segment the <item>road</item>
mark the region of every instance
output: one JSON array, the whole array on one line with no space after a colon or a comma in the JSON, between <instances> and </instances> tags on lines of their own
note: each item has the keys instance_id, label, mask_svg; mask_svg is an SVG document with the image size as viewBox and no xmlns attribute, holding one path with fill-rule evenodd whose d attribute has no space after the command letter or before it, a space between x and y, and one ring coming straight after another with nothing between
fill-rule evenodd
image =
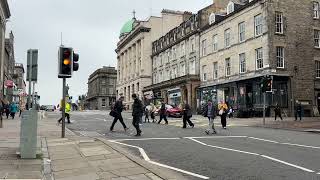
<instances>
[{"instance_id":1,"label":"road","mask_svg":"<svg viewBox=\"0 0 320 180\"><path fill-rule=\"evenodd\" d=\"M131 129L127 132L123 131L120 123L115 126L116 132L109 132L108 130L112 121L107 112L95 111L77 112L72 113L72 117L73 123L66 126L71 130L82 135L96 137L94 136L104 137L121 146L127 149L135 155L140 157L154 164L175 170L181 173L188 179L212 179L235 180L302 180L320 180L320 145L319 134L315 134L293 131L269 129L242 126L241 124L233 125L226 130L217 127L218 134L207 136L204 132L204 126L207 122L201 122L195 119L195 128L181 129L181 120L177 119L169 119L169 125L160 125L153 123L146 123L142 125L143 135L139 138L134 137L134 129L131 124L131 119L130 114L124 112L124 118L126 123ZM57 118L57 114L51 112L48 116Z\"/></svg>"}]
</instances>

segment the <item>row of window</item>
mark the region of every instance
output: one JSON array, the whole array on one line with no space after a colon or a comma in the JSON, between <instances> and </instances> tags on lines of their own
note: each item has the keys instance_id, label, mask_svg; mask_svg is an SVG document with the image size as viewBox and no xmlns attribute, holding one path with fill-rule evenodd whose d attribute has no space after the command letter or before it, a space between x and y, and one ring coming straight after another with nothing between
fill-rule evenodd
<instances>
[{"instance_id":1,"label":"row of window","mask_svg":"<svg viewBox=\"0 0 320 180\"><path fill-rule=\"evenodd\" d=\"M178 77L184 76L187 74L186 71L187 67L184 62L179 64L181 65L172 67L172 69L161 70L153 75L153 82L154 84L159 83L163 81L168 81L166 80L174 79ZM189 66L189 70L188 74L196 74L196 67L195 60L191 60Z\"/></svg>"},{"instance_id":2,"label":"row of window","mask_svg":"<svg viewBox=\"0 0 320 180\"><path fill-rule=\"evenodd\" d=\"M284 60L284 47L279 47L281 46L277 47L276 48L276 58L277 68L284 68L285 65ZM259 69L257 70L264 68L263 55L263 48L259 48L255 50L255 53L256 69ZM246 55L245 53L241 53L240 55L239 53L239 70L240 74L243 73L247 72L246 59ZM231 63L231 59L230 57L225 59L225 68L224 66L225 72L225 76L231 76L232 72ZM218 62L214 62L213 65L213 79L218 79L218 72L219 68L218 66ZM203 65L202 68L202 79L203 81L207 81L207 69L206 71L207 65Z\"/></svg>"},{"instance_id":3,"label":"row of window","mask_svg":"<svg viewBox=\"0 0 320 180\"><path fill-rule=\"evenodd\" d=\"M183 42L173 47L167 51L158 55L159 56L155 56L153 60L153 66L156 67L157 67L176 59L180 57L182 57L186 55L187 51L191 52L189 53L195 52L195 39L193 36L189 41ZM189 46L188 50L186 50L186 46Z\"/></svg>"},{"instance_id":4,"label":"row of window","mask_svg":"<svg viewBox=\"0 0 320 180\"><path fill-rule=\"evenodd\" d=\"M140 90L140 85L138 82L136 85L136 90L135 88L135 84L131 84L133 85L126 87L128 88L124 87L124 101L127 101L127 97L128 97L128 101L132 100L130 99L132 94L136 93L136 91L139 92Z\"/></svg>"}]
</instances>

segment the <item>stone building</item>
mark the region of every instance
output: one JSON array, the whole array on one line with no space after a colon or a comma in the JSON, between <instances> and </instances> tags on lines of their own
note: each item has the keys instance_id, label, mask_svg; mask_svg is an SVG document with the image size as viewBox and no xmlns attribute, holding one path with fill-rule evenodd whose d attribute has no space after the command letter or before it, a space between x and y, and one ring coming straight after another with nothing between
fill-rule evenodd
<instances>
[{"instance_id":1,"label":"stone building","mask_svg":"<svg viewBox=\"0 0 320 180\"><path fill-rule=\"evenodd\" d=\"M20 106L18 106L24 109L26 102L26 83L24 78L25 72L24 67L22 63L15 63L15 67L14 71L13 80L16 86L16 87L13 92L13 97L14 95L13 101L18 102L19 102Z\"/></svg>"},{"instance_id":2,"label":"stone building","mask_svg":"<svg viewBox=\"0 0 320 180\"><path fill-rule=\"evenodd\" d=\"M15 88L17 87L14 81L15 60L14 51L14 36L12 32L10 32L9 36L10 37L5 39L5 50L3 66L4 80L4 92L3 94L6 100L7 100L10 102L12 102L14 98L13 97L14 94L13 93Z\"/></svg>"},{"instance_id":3,"label":"stone building","mask_svg":"<svg viewBox=\"0 0 320 180\"><path fill-rule=\"evenodd\" d=\"M200 68L201 86L199 89L200 99L203 104L208 99L212 99L216 102L226 101L232 106L240 112L254 111L258 113L262 111L263 103L263 93L261 92L260 83L262 77L267 76L273 77L272 92L267 92L267 106L272 108L277 102L282 107L284 112L288 115L293 115L296 100L303 105L305 116L317 114L320 103L320 37L319 0L312 1L308 0L291 1L287 0L230 0L223 10L218 10L210 14L207 21L208 23L202 27L200 37Z\"/></svg>"},{"instance_id":4,"label":"stone building","mask_svg":"<svg viewBox=\"0 0 320 180\"><path fill-rule=\"evenodd\" d=\"M0 3L0 97L3 98L4 90L4 68L5 50L5 37L6 27L6 23L10 16L11 16L9 6L7 2L7 0L1 0Z\"/></svg>"},{"instance_id":5,"label":"stone building","mask_svg":"<svg viewBox=\"0 0 320 180\"><path fill-rule=\"evenodd\" d=\"M194 14L178 26L169 31L169 32L152 43L152 56L151 54L152 62L152 85L148 86L143 89L145 98L154 101L162 99L168 104L176 106L180 106L185 103L191 104L191 107L196 107L196 90L200 83L199 74L199 36L198 32L199 24L199 18L198 14Z\"/></svg>"},{"instance_id":6,"label":"stone building","mask_svg":"<svg viewBox=\"0 0 320 180\"><path fill-rule=\"evenodd\" d=\"M117 52L117 68L118 72L117 77L117 96L122 95L125 97L124 103L129 110L133 102L131 95L134 93L138 94L141 99L142 97L142 89L147 86L151 85L152 81L152 62L151 58L152 50L152 42L159 38L189 17L191 13L167 10L163 10L161 17L152 16L146 21L137 20L135 17L127 22L122 28L120 34L120 39L117 45L116 54Z\"/></svg>"},{"instance_id":7,"label":"stone building","mask_svg":"<svg viewBox=\"0 0 320 180\"><path fill-rule=\"evenodd\" d=\"M88 91L86 99L88 105L87 108L93 110L106 110L110 109L110 106L115 102L116 98L116 90L117 72L115 68L116 67L105 67L104 65L104 67L97 70L90 75L88 81Z\"/></svg>"}]
</instances>

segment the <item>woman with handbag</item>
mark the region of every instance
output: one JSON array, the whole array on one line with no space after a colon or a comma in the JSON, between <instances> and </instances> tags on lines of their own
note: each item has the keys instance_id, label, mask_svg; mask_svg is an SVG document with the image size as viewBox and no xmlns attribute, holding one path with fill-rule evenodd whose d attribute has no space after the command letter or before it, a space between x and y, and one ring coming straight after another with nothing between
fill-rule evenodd
<instances>
[{"instance_id":1,"label":"woman with handbag","mask_svg":"<svg viewBox=\"0 0 320 180\"><path fill-rule=\"evenodd\" d=\"M189 104L185 104L185 106L183 110L183 127L181 127L185 129L187 125L187 121L189 125L190 126L193 128L194 128L194 125L190 119L192 117L192 113L191 108Z\"/></svg>"},{"instance_id":2,"label":"woman with handbag","mask_svg":"<svg viewBox=\"0 0 320 180\"><path fill-rule=\"evenodd\" d=\"M228 108L227 104L223 102L224 103L219 104L219 114L221 117L221 124L223 129L226 129L227 121Z\"/></svg>"}]
</instances>

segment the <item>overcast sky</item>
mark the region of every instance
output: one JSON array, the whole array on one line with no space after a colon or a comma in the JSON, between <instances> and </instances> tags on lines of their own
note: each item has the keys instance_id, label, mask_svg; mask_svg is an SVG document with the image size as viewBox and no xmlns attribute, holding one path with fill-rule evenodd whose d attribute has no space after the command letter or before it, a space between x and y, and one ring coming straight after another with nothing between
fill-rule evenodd
<instances>
[{"instance_id":1,"label":"overcast sky","mask_svg":"<svg viewBox=\"0 0 320 180\"><path fill-rule=\"evenodd\" d=\"M39 62L38 82L36 86L36 90L41 96L41 104L58 104L62 95L62 80L57 78L57 59L58 47L60 44L60 34L63 33L63 44L66 46L71 46L80 56L79 62L80 66L79 71L74 73L73 78L66 80L70 87L69 95L76 97L87 92L87 84L88 76L95 70L103 66L116 66L116 53L114 52L119 36L119 32L123 24L128 20L132 18L132 12L135 8L137 18L140 20L146 20L151 14L159 16L162 9L168 9L194 12L212 3L212 0L8 0L11 12L11 17L8 23L7 32L12 30L15 36L15 52L16 62L21 62L26 66L26 58L27 50L31 48L35 49L39 49Z\"/></svg>"}]
</instances>

